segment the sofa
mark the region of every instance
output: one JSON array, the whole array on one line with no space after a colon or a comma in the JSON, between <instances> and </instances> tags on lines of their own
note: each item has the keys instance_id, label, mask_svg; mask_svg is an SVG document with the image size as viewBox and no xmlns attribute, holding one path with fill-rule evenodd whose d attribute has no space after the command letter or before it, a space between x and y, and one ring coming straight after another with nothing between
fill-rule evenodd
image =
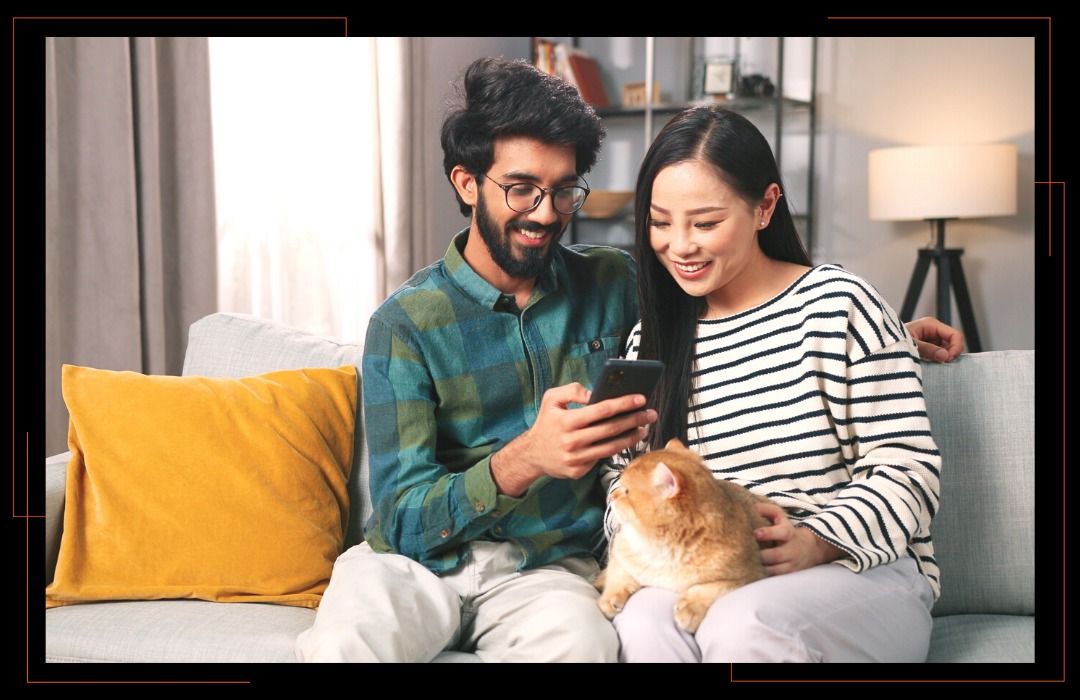
<instances>
[{"instance_id":1,"label":"sofa","mask_svg":"<svg viewBox=\"0 0 1080 700\"><path fill-rule=\"evenodd\" d=\"M942 596L935 606L929 662L1034 662L1034 351L1005 351L963 355L949 365L923 364L923 383L934 434L943 457L940 509L934 521L933 535L942 575ZM45 611L46 662L294 662L293 641L313 621L313 609L256 603L220 603L195 600L93 602L54 608ZM218 312L191 324L183 375L239 377L302 367L361 366L362 345L338 342L250 316ZM46 459L45 581L51 581L62 535L67 453ZM371 512L362 423L358 416L353 469L349 485L351 504L345 547L362 542L362 524ZM478 661L476 655L445 651L434 661Z\"/></svg>"}]
</instances>

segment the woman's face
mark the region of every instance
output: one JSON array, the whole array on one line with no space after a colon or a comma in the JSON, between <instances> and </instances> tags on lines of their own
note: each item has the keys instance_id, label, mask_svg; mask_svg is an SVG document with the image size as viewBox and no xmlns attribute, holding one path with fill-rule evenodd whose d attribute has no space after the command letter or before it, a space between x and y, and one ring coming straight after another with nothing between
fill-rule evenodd
<instances>
[{"instance_id":1,"label":"woman's face","mask_svg":"<svg viewBox=\"0 0 1080 700\"><path fill-rule=\"evenodd\" d=\"M723 288L737 278L754 259L763 255L757 243L757 232L764 226L762 210L747 202L719 177L714 167L701 161L688 161L670 165L659 172L653 181L649 228L650 244L658 259L686 293L696 297L707 296Z\"/></svg>"}]
</instances>

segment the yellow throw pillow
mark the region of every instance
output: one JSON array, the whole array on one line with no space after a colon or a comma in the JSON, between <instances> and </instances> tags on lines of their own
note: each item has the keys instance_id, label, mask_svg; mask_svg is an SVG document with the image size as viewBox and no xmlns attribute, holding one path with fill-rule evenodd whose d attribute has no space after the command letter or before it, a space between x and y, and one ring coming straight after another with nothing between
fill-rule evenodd
<instances>
[{"instance_id":1,"label":"yellow throw pillow","mask_svg":"<svg viewBox=\"0 0 1080 700\"><path fill-rule=\"evenodd\" d=\"M61 389L70 414L69 447L63 532L54 581L46 588L46 607L105 600L192 598L224 602L258 602L317 607L343 543L348 511L347 482L351 466L357 399L356 368L289 370L240 379L196 377L150 376L64 365Z\"/></svg>"}]
</instances>

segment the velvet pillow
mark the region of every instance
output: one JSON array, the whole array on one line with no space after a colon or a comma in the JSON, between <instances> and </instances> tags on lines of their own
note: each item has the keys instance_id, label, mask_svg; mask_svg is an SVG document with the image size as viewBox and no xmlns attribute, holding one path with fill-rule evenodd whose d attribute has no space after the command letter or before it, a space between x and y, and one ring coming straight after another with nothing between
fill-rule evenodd
<instances>
[{"instance_id":1,"label":"velvet pillow","mask_svg":"<svg viewBox=\"0 0 1080 700\"><path fill-rule=\"evenodd\" d=\"M70 414L69 445L72 455L67 470L63 532L54 581L46 588L46 607L105 600L191 598L224 602L258 602L317 607L342 547L349 506L346 487L351 466L357 401L356 368L287 370L243 378L153 376L64 365L61 389Z\"/></svg>"}]
</instances>

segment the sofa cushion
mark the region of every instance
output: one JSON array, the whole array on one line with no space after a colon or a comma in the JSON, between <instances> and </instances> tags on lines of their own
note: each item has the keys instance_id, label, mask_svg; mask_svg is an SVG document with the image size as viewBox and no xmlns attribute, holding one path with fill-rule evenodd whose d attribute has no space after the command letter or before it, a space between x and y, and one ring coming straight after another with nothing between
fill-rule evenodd
<instances>
[{"instance_id":1,"label":"sofa cushion","mask_svg":"<svg viewBox=\"0 0 1080 700\"><path fill-rule=\"evenodd\" d=\"M241 379L153 376L64 365L61 388L71 416L63 533L54 581L46 589L46 607L89 601L191 598L229 602L269 602L317 607L343 543L348 506L346 487L352 456L357 397L355 368L289 370Z\"/></svg>"},{"instance_id":2,"label":"sofa cushion","mask_svg":"<svg viewBox=\"0 0 1080 700\"><path fill-rule=\"evenodd\" d=\"M295 662L294 645L297 636L314 623L314 611L302 608L264 604L227 605L195 600L173 600L169 601L134 601L87 604L49 610L46 616L46 662Z\"/></svg>"},{"instance_id":3,"label":"sofa cushion","mask_svg":"<svg viewBox=\"0 0 1080 700\"><path fill-rule=\"evenodd\" d=\"M230 313L214 313L191 324L183 374L217 377L241 377L278 370L308 367L336 367L348 364L354 366L359 374L362 363L363 344L343 343L249 315ZM358 400L358 412L355 423L353 466L348 487L351 507L345 549L363 541L363 524L372 512L368 487L368 467L361 412L362 401ZM362 391L362 378L358 377L358 391Z\"/></svg>"},{"instance_id":4,"label":"sofa cushion","mask_svg":"<svg viewBox=\"0 0 1080 700\"><path fill-rule=\"evenodd\" d=\"M942 594L932 610L935 616L962 613L1034 614L1034 351L1004 351L961 356L951 364L923 364L924 391L933 434L942 455L941 502L931 528L936 557L941 569Z\"/></svg>"},{"instance_id":5,"label":"sofa cushion","mask_svg":"<svg viewBox=\"0 0 1080 700\"><path fill-rule=\"evenodd\" d=\"M315 611L302 608L263 604L227 605L191 600L95 603L51 609L45 616L46 645L45 662L169 662L286 663L296 662L294 647L296 637L314 623ZM473 663L481 661L475 654L445 651L433 660L440 663Z\"/></svg>"},{"instance_id":6,"label":"sofa cushion","mask_svg":"<svg viewBox=\"0 0 1080 700\"><path fill-rule=\"evenodd\" d=\"M934 619L928 662L1028 663L1034 662L1035 634L1035 617L1023 615L951 615Z\"/></svg>"}]
</instances>

